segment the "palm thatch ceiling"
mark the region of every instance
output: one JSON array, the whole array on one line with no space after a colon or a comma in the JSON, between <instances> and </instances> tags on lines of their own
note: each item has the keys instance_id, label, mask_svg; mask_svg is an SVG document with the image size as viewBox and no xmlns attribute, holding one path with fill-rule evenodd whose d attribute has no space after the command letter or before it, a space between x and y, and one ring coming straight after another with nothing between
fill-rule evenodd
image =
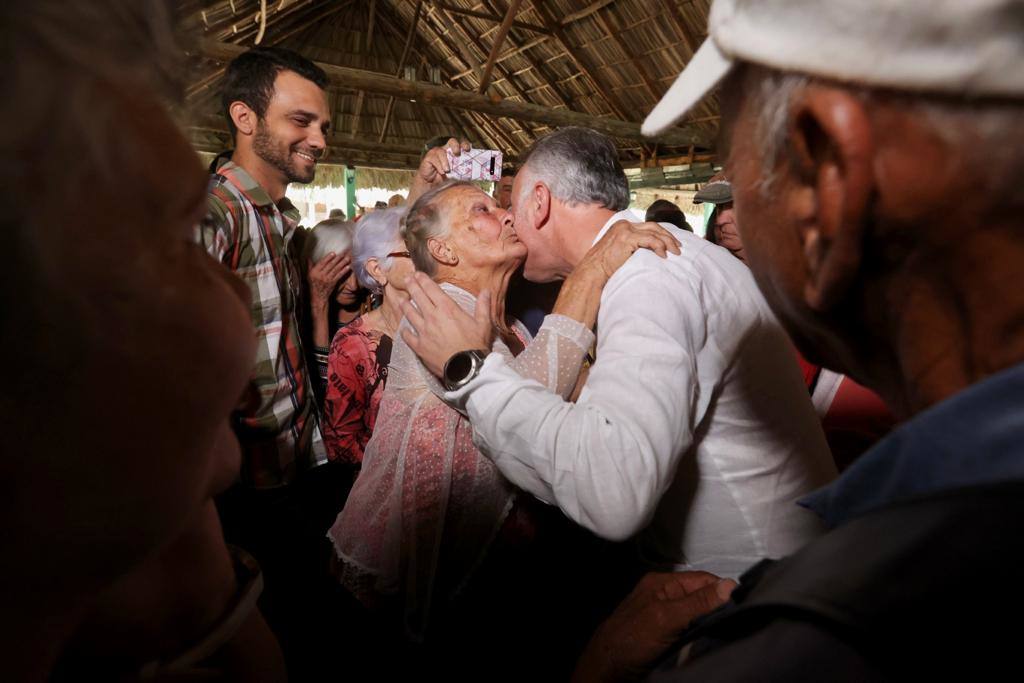
<instances>
[{"instance_id":1,"label":"palm thatch ceiling","mask_svg":"<svg viewBox=\"0 0 1024 683\"><path fill-rule=\"evenodd\" d=\"M226 126L219 110L218 93L225 62L254 44L287 46L320 64L330 76L329 99L334 126L327 162L356 166L399 169L415 168L424 141L438 135L461 135L480 147L501 149L510 160L540 136L561 125L589 125L614 137L625 167L662 166L709 161L717 122L717 101L704 102L672 131L654 140L641 138L638 127L704 38L710 0L184 0L179 4L186 32L196 40L188 96L193 144L202 151L219 151L227 146Z\"/></svg>"}]
</instances>

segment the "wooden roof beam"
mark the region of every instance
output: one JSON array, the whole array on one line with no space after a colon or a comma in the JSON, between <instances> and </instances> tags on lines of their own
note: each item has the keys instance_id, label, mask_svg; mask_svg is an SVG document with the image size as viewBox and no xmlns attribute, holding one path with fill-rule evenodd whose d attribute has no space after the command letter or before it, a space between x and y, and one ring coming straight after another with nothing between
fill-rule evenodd
<instances>
[{"instance_id":1,"label":"wooden roof beam","mask_svg":"<svg viewBox=\"0 0 1024 683\"><path fill-rule=\"evenodd\" d=\"M564 94L555 84L551 78L547 75L536 61L530 55L525 52L525 48L517 48L517 51L522 52L522 56L535 71L536 74L550 90L559 101L568 109L572 109L571 99ZM509 41L514 47L516 44L515 39L510 36ZM487 6L494 7L488 0L484 0Z\"/></svg>"},{"instance_id":2,"label":"wooden roof beam","mask_svg":"<svg viewBox=\"0 0 1024 683\"><path fill-rule=\"evenodd\" d=\"M638 60L636 56L619 32L615 31L608 20L601 11L595 11L593 15L607 35L613 40L639 74L643 83L655 104L660 100L662 94L647 73L647 69Z\"/></svg>"},{"instance_id":3,"label":"wooden roof beam","mask_svg":"<svg viewBox=\"0 0 1024 683\"><path fill-rule=\"evenodd\" d=\"M354 139L358 134L360 119L365 98L365 91L360 90L357 95L351 123L351 130L350 137ZM376 15L376 4L377 0L371 0L365 44L362 52L369 54L374 30L374 26Z\"/></svg>"},{"instance_id":4,"label":"wooden roof beam","mask_svg":"<svg viewBox=\"0 0 1024 683\"><path fill-rule=\"evenodd\" d=\"M512 0L494 41L486 62L478 91L481 94L486 93L499 51L507 36L522 0Z\"/></svg>"},{"instance_id":5,"label":"wooden roof beam","mask_svg":"<svg viewBox=\"0 0 1024 683\"><path fill-rule=\"evenodd\" d=\"M467 9L451 5L451 4L434 0L433 5L439 9L455 14L487 20L500 24L503 22L503 18L499 15ZM518 28L527 30L547 36L551 36L551 31L544 27L516 20L512 20L512 25Z\"/></svg>"},{"instance_id":6,"label":"wooden roof beam","mask_svg":"<svg viewBox=\"0 0 1024 683\"><path fill-rule=\"evenodd\" d=\"M442 11L441 14L449 20L452 25L459 29L467 41L478 49L480 53L485 55L489 52L485 47L465 25L459 17L453 17ZM519 96L524 102L528 103L529 99L522 87L510 77L503 67L499 67L499 71L512 88L517 92ZM527 125L523 125L531 142L536 139L531 128ZM480 64L481 72L481 83L483 79L484 64ZM508 149L515 149L516 145L512 144ZM475 60L475 56L468 54L467 56ZM471 53L467 44L466 52ZM500 126L495 126L500 130Z\"/></svg>"},{"instance_id":7,"label":"wooden roof beam","mask_svg":"<svg viewBox=\"0 0 1024 683\"><path fill-rule=\"evenodd\" d=\"M571 13L562 18L559 23L564 27L597 12L615 0L597 0L581 10Z\"/></svg>"},{"instance_id":8,"label":"wooden roof beam","mask_svg":"<svg viewBox=\"0 0 1024 683\"><path fill-rule=\"evenodd\" d=\"M665 10L672 22L679 31L682 41L688 50L690 59L701 44L685 21L679 9L673 0L662 0L662 4Z\"/></svg>"},{"instance_id":9,"label":"wooden roof beam","mask_svg":"<svg viewBox=\"0 0 1024 683\"><path fill-rule=\"evenodd\" d=\"M534 47L539 44L548 40L548 36L540 36L519 45L499 55L496 62L500 64L509 59ZM459 80L472 74L473 70L468 70L458 73L452 76L452 80ZM515 45L516 43L510 39L510 44Z\"/></svg>"},{"instance_id":10,"label":"wooden roof beam","mask_svg":"<svg viewBox=\"0 0 1024 683\"><path fill-rule=\"evenodd\" d=\"M423 0L417 0L413 18L410 24L405 40L402 54L396 72L396 78L401 77L405 66L422 11ZM385 112L385 116L378 139L379 143L383 141L387 134L395 99L393 95L389 100Z\"/></svg>"},{"instance_id":11,"label":"wooden roof beam","mask_svg":"<svg viewBox=\"0 0 1024 683\"><path fill-rule=\"evenodd\" d=\"M554 22L546 7L542 4L535 4L534 7L544 22L553 32L566 54L579 70L588 77L597 91L610 107L615 114L624 120L629 120L626 110L618 100L611 93L611 86L597 76L596 69L582 53L578 55L572 50L567 36L562 28Z\"/></svg>"},{"instance_id":12,"label":"wooden roof beam","mask_svg":"<svg viewBox=\"0 0 1024 683\"><path fill-rule=\"evenodd\" d=\"M494 116L544 123L556 126L588 126L611 136L627 139L646 139L640 134L640 123L606 118L569 110L553 109L523 102L516 102L491 95L487 96L468 91L401 79L383 74L322 63L318 63L332 83L347 88L418 100L432 106L445 106L469 110ZM685 146L692 144L707 146L710 140L704 131L691 128L674 128L653 139L666 145ZM206 57L227 62L247 50L239 45L203 40L199 45L200 52Z\"/></svg>"},{"instance_id":13,"label":"wooden roof beam","mask_svg":"<svg viewBox=\"0 0 1024 683\"><path fill-rule=\"evenodd\" d=\"M234 14L225 21L204 30L204 35L212 38L240 40L256 35L258 28L259 6L257 2L254 11L243 14ZM302 0L284 7L268 7L268 13L266 25L267 29L280 25L282 21L297 14L301 14L303 9L317 4L317 0Z\"/></svg>"},{"instance_id":14,"label":"wooden roof beam","mask_svg":"<svg viewBox=\"0 0 1024 683\"><path fill-rule=\"evenodd\" d=\"M494 131L496 127L490 119L483 117L480 122L471 122L467 116L457 113L453 117L453 112L448 107L441 107L449 114L449 118L455 120L462 129L462 137L469 140L476 138L485 137L488 141L488 145L492 148L497 149L503 147ZM435 35L435 40L440 40L440 36L429 22L433 17L428 7L425 22L421 25ZM384 25L396 35L401 36L393 21L382 14ZM452 51L452 55L468 67L470 63L458 51ZM431 56L430 62L445 65L447 60ZM471 136L466 130L467 126L479 131ZM421 58L426 60L427 56L421 53Z\"/></svg>"},{"instance_id":15,"label":"wooden roof beam","mask_svg":"<svg viewBox=\"0 0 1024 683\"><path fill-rule=\"evenodd\" d=\"M320 5L304 3L293 5L286 13L277 15L272 23L268 21L268 31L273 29L275 34L264 37L264 44L277 44L344 8L351 4L352 0L345 2L338 2L321 12L330 0ZM223 76L226 67L222 66L215 69L197 83L189 87L186 92L186 99L193 99ZM254 36L258 29L255 26L235 37L239 40L245 40L250 34ZM307 12L295 12L300 5L306 7ZM287 20L291 20L290 24L282 26Z\"/></svg>"},{"instance_id":16,"label":"wooden roof beam","mask_svg":"<svg viewBox=\"0 0 1024 683\"><path fill-rule=\"evenodd\" d=\"M312 12L307 15L309 19L303 22L297 22L291 26L288 30L274 36L272 44L279 44L308 29L315 25L320 24L328 17L347 7L352 4L353 0L349 0L345 2L338 1L332 4L328 3L326 8L322 7L318 8L319 12Z\"/></svg>"}]
</instances>

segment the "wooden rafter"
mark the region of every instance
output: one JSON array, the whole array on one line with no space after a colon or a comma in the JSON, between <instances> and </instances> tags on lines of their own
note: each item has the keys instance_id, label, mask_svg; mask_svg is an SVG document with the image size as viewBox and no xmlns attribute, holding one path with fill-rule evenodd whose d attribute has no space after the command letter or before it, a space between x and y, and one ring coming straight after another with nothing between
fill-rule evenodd
<instances>
[{"instance_id":1,"label":"wooden rafter","mask_svg":"<svg viewBox=\"0 0 1024 683\"><path fill-rule=\"evenodd\" d=\"M365 47L366 52L369 53L371 47L374 30L374 26L376 17L376 10L377 0L371 0L370 3L368 21L368 25L366 34Z\"/></svg>"},{"instance_id":2,"label":"wooden rafter","mask_svg":"<svg viewBox=\"0 0 1024 683\"><path fill-rule=\"evenodd\" d=\"M521 52L522 56L528 63L535 74L545 85L556 98L568 109L572 109L571 100L554 82L545 72L541 65L530 55L525 50L528 48L516 46L515 38L510 34L508 41L514 46L517 53ZM488 0L483 0L487 6L494 7ZM499 58L499 63L503 60Z\"/></svg>"},{"instance_id":3,"label":"wooden rafter","mask_svg":"<svg viewBox=\"0 0 1024 683\"><path fill-rule=\"evenodd\" d=\"M472 32L467 28L462 19L457 16L449 16L452 20L452 25L456 27L467 41L483 54L487 54L487 49ZM504 67L499 67L499 72L506 83L508 83L524 102L529 102L529 97L526 92ZM481 62L480 68L481 72L485 69Z\"/></svg>"},{"instance_id":4,"label":"wooden rafter","mask_svg":"<svg viewBox=\"0 0 1024 683\"><path fill-rule=\"evenodd\" d=\"M562 26L566 26L589 16L597 12L613 2L615 0L597 0L581 10L571 13L563 17L559 22Z\"/></svg>"},{"instance_id":5,"label":"wooden rafter","mask_svg":"<svg viewBox=\"0 0 1024 683\"><path fill-rule=\"evenodd\" d=\"M604 13L598 9L592 14L607 35L613 40L639 74L642 82L652 99L656 104L663 94L660 89L651 79L643 65L639 61L631 48L622 37L619 31L614 30Z\"/></svg>"},{"instance_id":6,"label":"wooden rafter","mask_svg":"<svg viewBox=\"0 0 1024 683\"><path fill-rule=\"evenodd\" d=\"M436 112L429 107L425 107L422 103L416 101L415 106L419 114L420 121L431 127L429 124L435 124L434 129L444 125L439 119ZM397 63L401 62L401 57L396 53L391 41L383 41L388 52L393 60ZM430 64L423 54L411 47L411 51L415 51L418 55L421 69L427 68Z\"/></svg>"},{"instance_id":7,"label":"wooden rafter","mask_svg":"<svg viewBox=\"0 0 1024 683\"><path fill-rule=\"evenodd\" d=\"M293 26L282 33L280 37L275 36L275 42L279 44L312 27L322 24L325 19L352 4L354 0L348 0L344 2L339 1L332 3L328 3L327 8L319 12L311 12L308 19L300 23L296 22Z\"/></svg>"},{"instance_id":8,"label":"wooden rafter","mask_svg":"<svg viewBox=\"0 0 1024 683\"><path fill-rule=\"evenodd\" d=\"M499 24L504 20L500 15L481 12L454 6L448 3L435 1L433 5L438 8L451 13L492 21ZM513 26L547 36L551 35L551 31L544 27L529 23L516 20L512 21Z\"/></svg>"},{"instance_id":9,"label":"wooden rafter","mask_svg":"<svg viewBox=\"0 0 1024 683\"><path fill-rule=\"evenodd\" d=\"M552 30L555 37L561 45L566 54L578 69L582 73L591 81L597 93L599 93L615 114L624 120L630 120L624 107L612 93L612 87L598 76L596 68L582 52L572 49L567 36L564 31L553 19L545 5L537 3L534 7L546 25Z\"/></svg>"},{"instance_id":10,"label":"wooden rafter","mask_svg":"<svg viewBox=\"0 0 1024 683\"><path fill-rule=\"evenodd\" d=\"M547 41L547 36L539 36L516 46L512 49L505 52L498 57L496 61L500 64L509 59L532 48L541 43ZM456 74L451 78L454 80L459 80L474 73L472 70L466 70ZM515 46L516 44L510 37L510 43Z\"/></svg>"},{"instance_id":11,"label":"wooden rafter","mask_svg":"<svg viewBox=\"0 0 1024 683\"><path fill-rule=\"evenodd\" d=\"M528 94L511 74L504 67L498 66L499 73L507 84L513 88L523 102L530 102ZM483 54L487 54L487 49L479 40L464 24L460 18L454 17L454 24L463 34L469 42L479 50ZM537 138L531 126L524 124L523 128L530 142Z\"/></svg>"},{"instance_id":12,"label":"wooden rafter","mask_svg":"<svg viewBox=\"0 0 1024 683\"><path fill-rule=\"evenodd\" d=\"M496 149L502 146L499 142L500 138L496 131L499 127L485 116L479 121L468 122L466 116L459 114L458 118L462 126L468 126L480 131L490 140L490 145ZM428 11L424 13L426 20L420 25L435 34L436 39L440 40L440 36L430 24L432 14ZM392 20L388 19L386 25L393 33L400 36L401 34ZM469 65L468 61L458 52L452 52L464 64ZM431 63L445 64L447 60L440 59L434 57L430 59ZM463 136L469 139L477 136ZM426 58L422 53L421 57ZM415 46L415 39L413 45Z\"/></svg>"},{"instance_id":13,"label":"wooden rafter","mask_svg":"<svg viewBox=\"0 0 1024 683\"><path fill-rule=\"evenodd\" d=\"M339 86L356 90L361 89L408 99L416 99L432 106L447 106L465 109L494 116L545 123L557 126L581 125L591 127L614 137L629 139L642 139L639 123L606 118L569 110L554 109L524 102L517 102L468 91L401 79L374 72L328 64L317 63L323 69L331 82ZM673 128L654 139L668 145L683 146L691 144L706 146L709 142L704 132L696 129ZM245 48L237 45L212 41L201 41L200 50L205 57L227 62L244 52Z\"/></svg>"},{"instance_id":14,"label":"wooden rafter","mask_svg":"<svg viewBox=\"0 0 1024 683\"><path fill-rule=\"evenodd\" d=\"M353 114L351 126L350 137L354 139L357 138L359 130L361 116L365 98L365 91L361 90L357 93Z\"/></svg>"},{"instance_id":15,"label":"wooden rafter","mask_svg":"<svg viewBox=\"0 0 1024 683\"><path fill-rule=\"evenodd\" d=\"M289 5L289 12L275 14L273 20L268 22L268 31L272 31L264 40L264 44L277 44L290 38L297 33L310 27L351 4L352 0L345 2L338 2L324 10L324 5L310 4L304 4ZM188 89L185 96L191 101L217 81L223 76L225 67L221 66L216 68L206 76ZM240 41L256 34L256 27L240 34L235 38ZM309 11L294 13L300 7L304 7Z\"/></svg>"},{"instance_id":16,"label":"wooden rafter","mask_svg":"<svg viewBox=\"0 0 1024 683\"><path fill-rule=\"evenodd\" d=\"M396 71L396 79L402 76L422 10L423 0L417 0L413 18L410 24L404 43L403 52ZM385 111L385 115L379 136L378 141L382 142L387 134L395 101L394 96L390 97Z\"/></svg>"},{"instance_id":17,"label":"wooden rafter","mask_svg":"<svg viewBox=\"0 0 1024 683\"><path fill-rule=\"evenodd\" d=\"M687 49L691 58L700 45L699 39L695 36L682 15L674 0L662 0L662 4L671 20L678 30L683 42Z\"/></svg>"},{"instance_id":18,"label":"wooden rafter","mask_svg":"<svg viewBox=\"0 0 1024 683\"><path fill-rule=\"evenodd\" d=\"M234 15L224 23L208 28L203 34L209 38L218 38L224 40L241 41L255 36L259 29L257 17L259 12L254 12L239 16ZM303 13L311 7L317 6L321 9L325 9L325 3L321 3L316 0L302 0L283 7L268 8L267 25L268 29L275 25L280 26L282 21Z\"/></svg>"},{"instance_id":19,"label":"wooden rafter","mask_svg":"<svg viewBox=\"0 0 1024 683\"><path fill-rule=\"evenodd\" d=\"M511 0L511 2L504 19L495 38L486 63L485 64L478 92L482 94L486 92L490 82L491 74L494 68L499 51L506 38L511 27L522 0Z\"/></svg>"},{"instance_id":20,"label":"wooden rafter","mask_svg":"<svg viewBox=\"0 0 1024 683\"><path fill-rule=\"evenodd\" d=\"M464 57L463 61L479 65L482 79L483 66L469 48L470 44L482 53L487 55L488 51L477 38L464 24L460 17L447 14L445 10L440 10L441 17L447 19L449 24L459 30L467 43L465 52L461 51L454 52ZM499 67L499 72L505 80L519 95L524 102L529 102L529 97L519 84L505 71L503 67ZM529 126L523 126L530 141L535 140L536 136ZM430 21L437 21L436 17L430 16ZM515 145L511 145L509 149L515 149ZM495 128L500 128L495 121ZM435 33L439 30L434 28Z\"/></svg>"}]
</instances>

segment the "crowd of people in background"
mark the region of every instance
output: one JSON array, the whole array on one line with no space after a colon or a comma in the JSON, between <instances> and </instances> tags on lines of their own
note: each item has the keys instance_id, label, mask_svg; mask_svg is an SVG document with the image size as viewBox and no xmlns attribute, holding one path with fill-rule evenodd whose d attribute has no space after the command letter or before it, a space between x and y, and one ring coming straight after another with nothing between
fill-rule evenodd
<instances>
[{"instance_id":1,"label":"crowd of people in background","mask_svg":"<svg viewBox=\"0 0 1024 683\"><path fill-rule=\"evenodd\" d=\"M307 230L285 193L288 185L313 181L332 125L324 70L292 50L256 46L226 66L220 102L234 145L205 171L172 117L182 101L181 38L163 0L66 4L40 0L0 10L0 44L13 94L2 106L9 259L3 276L2 339L12 375L1 413L9 446L4 455L4 667L11 680L354 680L417 676L459 680L886 680L925 676L983 677L1013 666L1015 629L997 626L1022 603L1015 570L1023 473L1021 288L1024 77L1024 10L1012 0L969 3L715 0L707 40L643 125L650 135L672 126L716 86L721 104L723 169L696 190L694 204L707 206L705 236L696 235L678 205L661 199L636 212L614 140L587 128L563 127L539 138L490 189L447 177L470 142L444 134L428 141L409 189L350 219L341 211Z\"/></svg>"}]
</instances>

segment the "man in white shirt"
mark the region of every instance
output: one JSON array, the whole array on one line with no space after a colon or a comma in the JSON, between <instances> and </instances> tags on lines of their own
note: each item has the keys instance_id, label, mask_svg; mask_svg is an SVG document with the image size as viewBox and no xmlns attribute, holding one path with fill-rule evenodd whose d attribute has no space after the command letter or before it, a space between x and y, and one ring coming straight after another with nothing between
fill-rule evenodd
<instances>
[{"instance_id":1,"label":"man in white shirt","mask_svg":"<svg viewBox=\"0 0 1024 683\"><path fill-rule=\"evenodd\" d=\"M641 532L640 551L647 563L659 567L704 570L734 578L760 558L781 556L802 546L820 531L818 520L794 501L832 479L836 472L797 366L790 341L770 311L746 267L721 248L666 224L682 245L682 255L661 259L640 249L609 280L601 296L595 363L575 404L518 375L493 353L481 362L466 350L489 348L490 322L479 315L475 321L445 298L424 275L414 279L410 291L418 307L405 310L416 331L405 339L449 388L448 399L469 414L477 444L513 484L562 509L570 518L602 537L621 541ZM512 189L515 230L530 252L523 271L528 280L543 282L566 278L608 228L621 218L642 223L643 218L628 211L628 186L612 141L589 128L564 128L538 141L527 155Z\"/></svg>"}]
</instances>

